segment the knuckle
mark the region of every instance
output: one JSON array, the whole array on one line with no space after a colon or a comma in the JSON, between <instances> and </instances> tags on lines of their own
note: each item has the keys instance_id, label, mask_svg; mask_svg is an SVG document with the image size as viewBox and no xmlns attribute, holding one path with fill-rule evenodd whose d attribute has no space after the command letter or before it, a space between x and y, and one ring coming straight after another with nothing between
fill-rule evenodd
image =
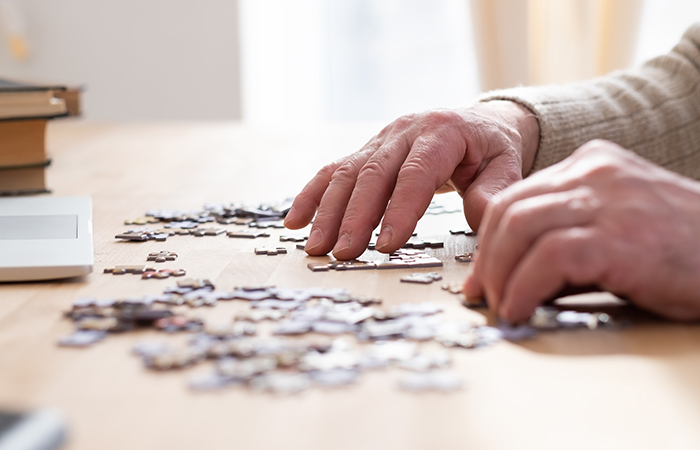
<instances>
[{"instance_id":1,"label":"knuckle","mask_svg":"<svg viewBox=\"0 0 700 450\"><path fill-rule=\"evenodd\" d=\"M533 214L531 209L521 201L510 206L503 214L501 219L505 230L509 233L518 233L527 228L527 226L533 218Z\"/></svg>"},{"instance_id":2,"label":"knuckle","mask_svg":"<svg viewBox=\"0 0 700 450\"><path fill-rule=\"evenodd\" d=\"M358 177L359 179L360 177L379 178L383 179L388 175L388 171L386 165L386 161L379 157L374 157L367 161L364 166L360 169Z\"/></svg>"},{"instance_id":3,"label":"knuckle","mask_svg":"<svg viewBox=\"0 0 700 450\"><path fill-rule=\"evenodd\" d=\"M401 168L399 172L399 178L407 180L412 181L416 180L425 181L426 178L430 179L429 173L429 169L425 166L427 166L424 161L419 161L414 158L405 161ZM430 190L434 190L437 186L430 186Z\"/></svg>"},{"instance_id":4,"label":"knuckle","mask_svg":"<svg viewBox=\"0 0 700 450\"><path fill-rule=\"evenodd\" d=\"M398 117L393 123L393 125L399 128L405 128L412 125L416 120L417 116L417 114L411 113L412 114L408 114Z\"/></svg>"},{"instance_id":5,"label":"knuckle","mask_svg":"<svg viewBox=\"0 0 700 450\"><path fill-rule=\"evenodd\" d=\"M441 126L454 123L456 121L461 120L462 116L455 111L448 109L435 109L424 112L423 121L426 125Z\"/></svg>"},{"instance_id":6,"label":"knuckle","mask_svg":"<svg viewBox=\"0 0 700 450\"><path fill-rule=\"evenodd\" d=\"M337 167L337 165L332 163L331 164L327 164L320 169L317 174L317 176L327 179L329 179L334 173Z\"/></svg>"},{"instance_id":7,"label":"knuckle","mask_svg":"<svg viewBox=\"0 0 700 450\"><path fill-rule=\"evenodd\" d=\"M393 133L402 133L412 126L417 120L418 114L407 114L397 118L392 122L381 130L379 134L377 135L376 140L380 140L385 139L389 135Z\"/></svg>"},{"instance_id":8,"label":"knuckle","mask_svg":"<svg viewBox=\"0 0 700 450\"><path fill-rule=\"evenodd\" d=\"M336 184L345 184L352 180L353 184L356 176L357 171L354 165L350 162L346 162L335 168L331 176L331 183Z\"/></svg>"}]
</instances>

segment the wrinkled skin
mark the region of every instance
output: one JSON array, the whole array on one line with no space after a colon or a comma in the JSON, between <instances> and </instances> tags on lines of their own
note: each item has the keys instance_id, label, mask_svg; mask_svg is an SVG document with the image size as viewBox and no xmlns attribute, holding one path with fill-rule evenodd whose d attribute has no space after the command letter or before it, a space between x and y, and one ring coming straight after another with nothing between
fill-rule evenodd
<instances>
[{"instance_id":1,"label":"wrinkled skin","mask_svg":"<svg viewBox=\"0 0 700 450\"><path fill-rule=\"evenodd\" d=\"M335 257L342 260L355 258L365 251L375 228L382 222L381 230L376 249L387 254L399 248L410 238L418 220L422 217L435 193L456 190L463 198L465 215L472 228L477 229L489 200L498 192L520 180L530 170L539 139L539 129L536 118L524 107L508 101L493 101L455 110L437 110L401 117L389 125L357 152L323 167L296 197L284 224L291 229L301 228L314 221L305 250L311 255L324 255L332 250Z\"/></svg>"},{"instance_id":2,"label":"wrinkled skin","mask_svg":"<svg viewBox=\"0 0 700 450\"><path fill-rule=\"evenodd\" d=\"M691 320L700 318L700 184L659 167L608 141L593 141L583 146L567 159L535 174L503 191L490 201L479 231L479 251L465 284L464 294L473 298L486 297L490 308L507 321L516 322L526 320L538 305L551 298L564 287L592 285L623 296L643 308L672 319Z\"/></svg>"}]
</instances>

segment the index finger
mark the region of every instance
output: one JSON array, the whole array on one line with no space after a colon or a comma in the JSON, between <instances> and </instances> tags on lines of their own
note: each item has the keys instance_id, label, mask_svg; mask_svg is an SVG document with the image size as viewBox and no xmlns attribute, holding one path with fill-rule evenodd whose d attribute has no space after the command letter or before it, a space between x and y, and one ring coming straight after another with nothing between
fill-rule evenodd
<instances>
[{"instance_id":1,"label":"index finger","mask_svg":"<svg viewBox=\"0 0 700 450\"><path fill-rule=\"evenodd\" d=\"M455 169L463 159L466 152L466 141L455 136L448 138L444 136L439 140L431 136L422 136L416 139L410 152L398 174L395 188L382 222L382 227L376 246L377 250L388 253L401 247L411 236L419 219L423 216L433 197L435 192L449 180ZM446 152L445 149L454 149Z\"/></svg>"}]
</instances>

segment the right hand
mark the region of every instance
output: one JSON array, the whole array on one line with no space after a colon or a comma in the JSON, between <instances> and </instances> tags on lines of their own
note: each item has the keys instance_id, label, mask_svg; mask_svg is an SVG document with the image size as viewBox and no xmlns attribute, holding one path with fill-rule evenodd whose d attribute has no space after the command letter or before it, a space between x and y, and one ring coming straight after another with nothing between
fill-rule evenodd
<instances>
[{"instance_id":1,"label":"right hand","mask_svg":"<svg viewBox=\"0 0 700 450\"><path fill-rule=\"evenodd\" d=\"M493 101L459 109L432 111L401 117L389 125L357 152L323 167L295 199L285 221L285 226L291 229L301 228L309 224L317 212L305 250L309 255L326 255L332 248L334 257L341 260L356 258L366 250L373 231L384 217L376 248L385 253L395 251L408 241L417 223L429 205L434 193L455 190L462 196L465 215L472 229L477 229L487 204L493 195L521 179L530 170L539 141L539 127L535 116L525 108L510 101Z\"/></svg>"}]
</instances>

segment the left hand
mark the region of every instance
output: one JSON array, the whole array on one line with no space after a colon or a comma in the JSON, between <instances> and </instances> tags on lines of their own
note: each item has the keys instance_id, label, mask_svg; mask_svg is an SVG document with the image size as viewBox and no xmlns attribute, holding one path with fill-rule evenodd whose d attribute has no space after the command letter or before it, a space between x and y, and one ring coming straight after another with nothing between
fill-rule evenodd
<instances>
[{"instance_id":1,"label":"left hand","mask_svg":"<svg viewBox=\"0 0 700 450\"><path fill-rule=\"evenodd\" d=\"M479 233L479 251L464 286L464 294L471 299L486 296L490 308L512 323L526 320L538 305L552 298L565 287L595 285L602 289L625 297L639 306L663 316L679 320L700 319L700 184L654 165L608 141L593 141L583 146L568 158L502 191L487 208Z\"/></svg>"}]
</instances>

